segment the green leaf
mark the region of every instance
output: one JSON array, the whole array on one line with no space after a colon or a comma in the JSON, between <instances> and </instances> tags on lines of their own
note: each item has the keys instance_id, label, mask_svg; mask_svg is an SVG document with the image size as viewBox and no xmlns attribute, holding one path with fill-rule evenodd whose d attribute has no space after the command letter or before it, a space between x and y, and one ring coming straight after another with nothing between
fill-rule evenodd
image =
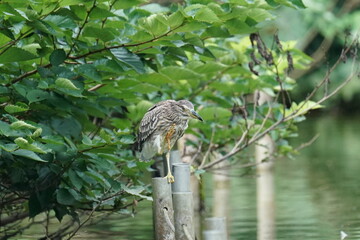
<instances>
[{"instance_id":1,"label":"green leaf","mask_svg":"<svg viewBox=\"0 0 360 240\"><path fill-rule=\"evenodd\" d=\"M171 14L168 18L168 23L169 25L172 29L177 27L183 24L185 18L184 17L182 13L180 12L182 11L178 11L176 12Z\"/></svg>"},{"instance_id":2,"label":"green leaf","mask_svg":"<svg viewBox=\"0 0 360 240\"><path fill-rule=\"evenodd\" d=\"M99 39L105 42L110 41L116 38L117 34L117 32L115 29L109 28L99 28L90 26L86 26L88 27L85 27L82 33L82 36L86 37L90 37L94 38Z\"/></svg>"},{"instance_id":3,"label":"green leaf","mask_svg":"<svg viewBox=\"0 0 360 240\"><path fill-rule=\"evenodd\" d=\"M146 18L141 19L141 21L139 21L141 26L155 37L159 36L165 33L169 30L169 26L165 23L168 21L163 15L159 14L154 14Z\"/></svg>"},{"instance_id":4,"label":"green leaf","mask_svg":"<svg viewBox=\"0 0 360 240\"><path fill-rule=\"evenodd\" d=\"M17 148L18 150L18 145L13 143L3 144L5 143L0 142L0 149L2 149L8 152L12 152L16 150Z\"/></svg>"},{"instance_id":5,"label":"green leaf","mask_svg":"<svg viewBox=\"0 0 360 240\"><path fill-rule=\"evenodd\" d=\"M46 151L39 147L34 144L30 144L27 140L22 137L19 137L14 140L14 141L20 148L25 149L30 151L39 153L44 154L46 154Z\"/></svg>"},{"instance_id":6,"label":"green leaf","mask_svg":"<svg viewBox=\"0 0 360 240\"><path fill-rule=\"evenodd\" d=\"M225 108L217 107L205 107L199 111L199 113L205 121L208 120L213 120L223 118L229 118L232 114L230 110Z\"/></svg>"},{"instance_id":7,"label":"green leaf","mask_svg":"<svg viewBox=\"0 0 360 240\"><path fill-rule=\"evenodd\" d=\"M24 103L19 102L17 103L15 104L17 105L10 104L5 106L5 111L9 113L13 113L24 112L29 110L29 107Z\"/></svg>"},{"instance_id":8,"label":"green leaf","mask_svg":"<svg viewBox=\"0 0 360 240\"><path fill-rule=\"evenodd\" d=\"M29 217L32 218L41 213L43 210L41 206L41 204L36 194L32 194L29 199L28 203L29 213Z\"/></svg>"},{"instance_id":9,"label":"green leaf","mask_svg":"<svg viewBox=\"0 0 360 240\"><path fill-rule=\"evenodd\" d=\"M123 144L133 144L135 141L134 136L130 135L125 135L127 136L122 136L119 141Z\"/></svg>"},{"instance_id":10,"label":"green leaf","mask_svg":"<svg viewBox=\"0 0 360 240\"><path fill-rule=\"evenodd\" d=\"M14 141L20 148L24 148L29 145L29 142L25 139L21 137L19 137L14 140Z\"/></svg>"},{"instance_id":11,"label":"green leaf","mask_svg":"<svg viewBox=\"0 0 360 240\"><path fill-rule=\"evenodd\" d=\"M36 138L40 136L41 136L42 132L42 128L37 128L32 134L31 136L32 138Z\"/></svg>"},{"instance_id":12,"label":"green leaf","mask_svg":"<svg viewBox=\"0 0 360 240\"><path fill-rule=\"evenodd\" d=\"M194 18L199 21L200 21L211 23L218 22L221 20L218 17L210 8L206 7L202 7L196 14Z\"/></svg>"},{"instance_id":13,"label":"green leaf","mask_svg":"<svg viewBox=\"0 0 360 240\"><path fill-rule=\"evenodd\" d=\"M143 186L138 186L130 188L126 186L123 186L123 190L128 193L132 195L139 196L139 197L147 199L147 200L151 201L153 200L152 197L141 194L145 189Z\"/></svg>"},{"instance_id":14,"label":"green leaf","mask_svg":"<svg viewBox=\"0 0 360 240\"><path fill-rule=\"evenodd\" d=\"M21 120L18 121L14 122L10 125L12 129L17 129L15 130L22 129L36 129L38 128Z\"/></svg>"},{"instance_id":15,"label":"green leaf","mask_svg":"<svg viewBox=\"0 0 360 240\"><path fill-rule=\"evenodd\" d=\"M115 9L126 9L139 4L146 2L146 0L123 0L119 1L116 1L114 5Z\"/></svg>"},{"instance_id":16,"label":"green leaf","mask_svg":"<svg viewBox=\"0 0 360 240\"><path fill-rule=\"evenodd\" d=\"M71 80L64 78L58 78L57 80L56 78L55 85L58 87L63 89L74 90L81 90L73 84Z\"/></svg>"},{"instance_id":17,"label":"green leaf","mask_svg":"<svg viewBox=\"0 0 360 240\"><path fill-rule=\"evenodd\" d=\"M291 3L300 8L306 8L306 7L303 2L302 0L289 0Z\"/></svg>"},{"instance_id":18,"label":"green leaf","mask_svg":"<svg viewBox=\"0 0 360 240\"><path fill-rule=\"evenodd\" d=\"M27 98L30 104L31 103L38 102L49 98L50 96L51 95L47 92L42 90L36 89L34 90L30 90L26 95Z\"/></svg>"},{"instance_id":19,"label":"green leaf","mask_svg":"<svg viewBox=\"0 0 360 240\"><path fill-rule=\"evenodd\" d=\"M145 74L139 75L138 80L142 81L140 82L145 82L150 84L158 86L162 86L166 83L172 83L173 81L164 75L159 73L151 73L149 74Z\"/></svg>"},{"instance_id":20,"label":"green leaf","mask_svg":"<svg viewBox=\"0 0 360 240\"><path fill-rule=\"evenodd\" d=\"M244 22L238 19L231 19L226 22L225 25L231 34L241 34L252 33L258 30L255 27L251 27Z\"/></svg>"},{"instance_id":21,"label":"green leaf","mask_svg":"<svg viewBox=\"0 0 360 240\"><path fill-rule=\"evenodd\" d=\"M58 27L61 28L73 29L76 28L76 24L72 19L67 16L55 15L48 15L45 19L44 17L44 22L45 22L56 28Z\"/></svg>"},{"instance_id":22,"label":"green leaf","mask_svg":"<svg viewBox=\"0 0 360 240\"><path fill-rule=\"evenodd\" d=\"M261 22L267 20L271 20L273 17L273 15L269 13L270 12L264 9L258 8L255 8L247 10L247 14L248 18L250 18L256 21L257 22Z\"/></svg>"},{"instance_id":23,"label":"green leaf","mask_svg":"<svg viewBox=\"0 0 360 240\"><path fill-rule=\"evenodd\" d=\"M12 32L8 29L0 29L0 33L4 35L13 40L15 40L15 38Z\"/></svg>"},{"instance_id":24,"label":"green leaf","mask_svg":"<svg viewBox=\"0 0 360 240\"><path fill-rule=\"evenodd\" d=\"M145 83L143 84L138 84L130 88L127 89L130 91L140 93L146 94L149 93L159 91L162 89L160 88L150 84Z\"/></svg>"},{"instance_id":25,"label":"green leaf","mask_svg":"<svg viewBox=\"0 0 360 240\"><path fill-rule=\"evenodd\" d=\"M14 155L23 157L28 158L32 160L38 161L41 162L48 162L40 158L37 154L32 151L27 150L23 149L18 149L20 150L17 150L11 153Z\"/></svg>"},{"instance_id":26,"label":"green leaf","mask_svg":"<svg viewBox=\"0 0 360 240\"><path fill-rule=\"evenodd\" d=\"M20 131L17 131L11 128L11 127L8 123L1 121L0 122L0 134L8 137L10 136L14 137L16 136L20 136L22 135Z\"/></svg>"},{"instance_id":27,"label":"green leaf","mask_svg":"<svg viewBox=\"0 0 360 240\"><path fill-rule=\"evenodd\" d=\"M280 5L283 5L291 7L306 8L302 0L266 0L267 3L271 6L276 7Z\"/></svg>"},{"instance_id":28,"label":"green leaf","mask_svg":"<svg viewBox=\"0 0 360 240\"><path fill-rule=\"evenodd\" d=\"M64 50L62 49L58 49L54 50L51 54L49 59L51 64L54 66L57 66L64 62L66 58L66 54Z\"/></svg>"},{"instance_id":29,"label":"green leaf","mask_svg":"<svg viewBox=\"0 0 360 240\"><path fill-rule=\"evenodd\" d=\"M187 80L193 87L197 86L197 85L199 81L202 77L203 76L189 69L184 68L175 66L168 66L170 67L165 67L160 70L160 72L171 79L176 80Z\"/></svg>"},{"instance_id":30,"label":"green leaf","mask_svg":"<svg viewBox=\"0 0 360 240\"><path fill-rule=\"evenodd\" d=\"M110 50L114 57L119 61L129 66L139 73L144 73L145 71L143 63L140 58L140 57L133 53L129 51L125 48L116 48Z\"/></svg>"},{"instance_id":31,"label":"green leaf","mask_svg":"<svg viewBox=\"0 0 360 240\"><path fill-rule=\"evenodd\" d=\"M70 169L68 173L69 178L71 182L75 187L78 191L79 190L81 189L83 185L83 181L82 180L76 173L76 172L71 169Z\"/></svg>"},{"instance_id":32,"label":"green leaf","mask_svg":"<svg viewBox=\"0 0 360 240\"><path fill-rule=\"evenodd\" d=\"M65 205L73 205L77 202L74 196L73 196L75 191L71 189L60 188L56 193L56 198L58 203Z\"/></svg>"},{"instance_id":33,"label":"green leaf","mask_svg":"<svg viewBox=\"0 0 360 240\"><path fill-rule=\"evenodd\" d=\"M198 22L189 22L178 28L173 32L191 32L206 29L207 27L206 23Z\"/></svg>"},{"instance_id":34,"label":"green leaf","mask_svg":"<svg viewBox=\"0 0 360 240\"><path fill-rule=\"evenodd\" d=\"M91 12L89 16L90 18L95 19L103 19L109 17L116 17L116 15L106 9L98 7L97 5Z\"/></svg>"},{"instance_id":35,"label":"green leaf","mask_svg":"<svg viewBox=\"0 0 360 240\"><path fill-rule=\"evenodd\" d=\"M39 57L35 55L28 51L24 50L20 48L14 47L12 47L10 48L0 55L0 63L5 63L18 62L25 61L37 58Z\"/></svg>"},{"instance_id":36,"label":"green leaf","mask_svg":"<svg viewBox=\"0 0 360 240\"><path fill-rule=\"evenodd\" d=\"M325 107L313 101L303 101L298 104L294 102L292 102L292 104L290 108L285 110L284 115L284 117L287 117L291 115L298 116L304 115L310 111L311 110L322 108Z\"/></svg>"},{"instance_id":37,"label":"green leaf","mask_svg":"<svg viewBox=\"0 0 360 240\"><path fill-rule=\"evenodd\" d=\"M205 73L203 74L210 73L220 73L218 72L225 70L227 66L223 64L217 62L211 61L209 61L197 67L193 70L199 73Z\"/></svg>"},{"instance_id":38,"label":"green leaf","mask_svg":"<svg viewBox=\"0 0 360 240\"><path fill-rule=\"evenodd\" d=\"M78 73L87 78L95 81L100 82L102 80L100 72L97 71L96 67L92 64L83 64L77 68L78 72Z\"/></svg>"},{"instance_id":39,"label":"green leaf","mask_svg":"<svg viewBox=\"0 0 360 240\"><path fill-rule=\"evenodd\" d=\"M59 222L61 222L64 216L70 212L68 211L66 206L61 205L57 204L59 205L56 205L53 209L55 213L55 215Z\"/></svg>"}]
</instances>

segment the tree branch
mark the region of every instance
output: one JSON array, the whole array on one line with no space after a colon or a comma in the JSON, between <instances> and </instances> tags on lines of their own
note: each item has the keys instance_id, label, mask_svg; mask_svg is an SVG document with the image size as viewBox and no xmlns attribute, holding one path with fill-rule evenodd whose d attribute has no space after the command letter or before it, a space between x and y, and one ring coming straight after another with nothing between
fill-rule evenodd
<instances>
[{"instance_id":1,"label":"tree branch","mask_svg":"<svg viewBox=\"0 0 360 240\"><path fill-rule=\"evenodd\" d=\"M244 140L248 132L244 132L242 136L238 142L234 146L230 152L220 158L213 161L203 166L201 169L208 169L229 158L233 156L241 151L250 145L254 143L267 134L283 123L291 120L299 116L299 113L305 113L312 109L312 107L303 108L307 102L308 102L313 98L315 94L327 80L333 72L343 59L343 56L347 54L354 46L357 47L358 41L358 36L356 36L350 45L346 48L344 50L337 60L330 69L328 73L324 77L322 81L318 84L305 100L303 104L296 110L287 116L284 116L276 122L266 129L260 133L260 132L255 135L248 141L242 144L243 138ZM352 59L352 67L351 71L346 79L336 88L330 93L326 95L319 100L314 103L320 104L336 94L359 73L359 66L356 67L357 48L355 48Z\"/></svg>"}]
</instances>

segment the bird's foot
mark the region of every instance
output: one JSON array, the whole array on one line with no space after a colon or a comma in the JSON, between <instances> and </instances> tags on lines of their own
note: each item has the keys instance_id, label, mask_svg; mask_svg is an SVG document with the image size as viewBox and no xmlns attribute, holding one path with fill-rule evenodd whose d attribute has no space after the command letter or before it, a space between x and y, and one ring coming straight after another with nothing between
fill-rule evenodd
<instances>
[{"instance_id":1,"label":"bird's foot","mask_svg":"<svg viewBox=\"0 0 360 240\"><path fill-rule=\"evenodd\" d=\"M167 178L169 184L170 183L174 183L175 181L174 177L170 172L167 174L168 175L163 178Z\"/></svg>"}]
</instances>

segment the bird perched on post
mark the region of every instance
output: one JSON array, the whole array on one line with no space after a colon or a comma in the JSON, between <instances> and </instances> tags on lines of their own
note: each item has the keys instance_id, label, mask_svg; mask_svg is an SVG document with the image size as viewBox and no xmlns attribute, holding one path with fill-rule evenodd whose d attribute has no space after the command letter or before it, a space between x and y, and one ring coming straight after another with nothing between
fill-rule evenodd
<instances>
[{"instance_id":1,"label":"bird perched on post","mask_svg":"<svg viewBox=\"0 0 360 240\"><path fill-rule=\"evenodd\" d=\"M194 106L190 101L184 100L174 101L176 100L166 100L158 103L148 109L141 121L137 138L137 144L140 155L140 160L145 161L149 161L157 154L162 154L166 153L166 155L168 170L166 178L170 184L175 181L170 169L170 151L178 139L182 137L188 126L189 119L194 118L203 121L200 115L194 110Z\"/></svg>"}]
</instances>

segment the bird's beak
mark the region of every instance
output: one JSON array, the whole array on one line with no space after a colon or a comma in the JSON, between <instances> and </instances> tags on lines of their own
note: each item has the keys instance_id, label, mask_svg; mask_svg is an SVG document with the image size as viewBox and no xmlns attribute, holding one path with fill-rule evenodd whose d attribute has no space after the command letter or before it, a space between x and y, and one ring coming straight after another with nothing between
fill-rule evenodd
<instances>
[{"instance_id":1,"label":"bird's beak","mask_svg":"<svg viewBox=\"0 0 360 240\"><path fill-rule=\"evenodd\" d=\"M201 121L203 121L202 117L195 111L193 109L191 112L191 117L197 119Z\"/></svg>"}]
</instances>

